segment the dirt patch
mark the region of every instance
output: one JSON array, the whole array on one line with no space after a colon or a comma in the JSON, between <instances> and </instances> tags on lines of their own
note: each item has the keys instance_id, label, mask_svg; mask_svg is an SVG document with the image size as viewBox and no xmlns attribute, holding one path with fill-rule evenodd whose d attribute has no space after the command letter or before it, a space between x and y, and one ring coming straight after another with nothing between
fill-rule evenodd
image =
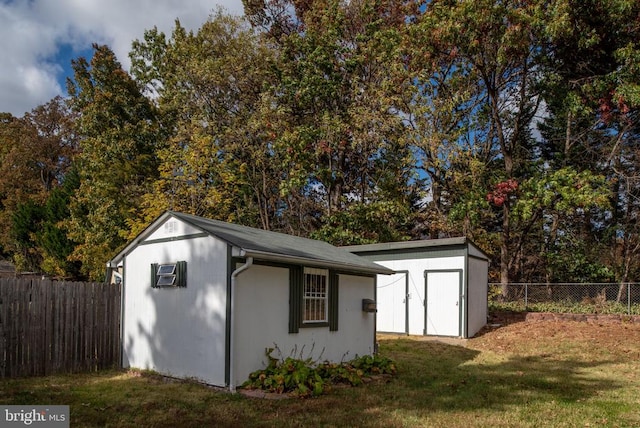
<instances>
[{"instance_id":1,"label":"dirt patch","mask_svg":"<svg viewBox=\"0 0 640 428\"><path fill-rule=\"evenodd\" d=\"M467 346L471 348L518 353L554 353L554 349L571 345L572 351L576 356L593 354L594 351L604 359L614 354L636 359L640 358L640 352L636 344L640 342L640 321L629 317L597 315L580 317L572 315L530 313L524 314L507 313L505 314L494 314L489 323L477 336L467 342Z\"/></svg>"},{"instance_id":2,"label":"dirt patch","mask_svg":"<svg viewBox=\"0 0 640 428\"><path fill-rule=\"evenodd\" d=\"M282 400L294 397L290 394L286 393L271 393L256 389L237 389L238 392L246 397L250 398L254 398L270 400Z\"/></svg>"},{"instance_id":3,"label":"dirt patch","mask_svg":"<svg viewBox=\"0 0 640 428\"><path fill-rule=\"evenodd\" d=\"M493 312L489 315L488 324L489 327L494 327L511 324L515 322L530 321L577 321L595 323L627 323L640 324L640 316L636 315L593 314L548 313L540 312L524 312L499 311Z\"/></svg>"}]
</instances>

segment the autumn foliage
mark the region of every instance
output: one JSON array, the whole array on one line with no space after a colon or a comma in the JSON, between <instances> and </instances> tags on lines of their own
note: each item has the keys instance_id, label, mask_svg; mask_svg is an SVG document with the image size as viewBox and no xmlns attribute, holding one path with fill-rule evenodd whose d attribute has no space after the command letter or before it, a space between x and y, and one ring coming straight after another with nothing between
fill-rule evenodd
<instances>
[{"instance_id":1,"label":"autumn foliage","mask_svg":"<svg viewBox=\"0 0 640 428\"><path fill-rule=\"evenodd\" d=\"M491 192L487 193L487 201L492 204L500 208L504 203L508 201L511 196L515 195L518 188L518 182L514 179L510 179L497 183L494 188Z\"/></svg>"},{"instance_id":2,"label":"autumn foliage","mask_svg":"<svg viewBox=\"0 0 640 428\"><path fill-rule=\"evenodd\" d=\"M244 18L215 11L201 27L190 31L177 21L170 34L151 28L131 44L131 71L125 71L109 46L95 45L93 57L73 60L68 99L57 99L20 118L0 113L0 255L25 269L63 277L103 279L105 262L166 209L329 241L341 245L467 235L492 257L490 278L503 281L573 281L571 271L593 281L632 281L640 278L640 73L640 2L633 0L476 0L412 2L385 0L244 0Z\"/></svg>"}]
</instances>

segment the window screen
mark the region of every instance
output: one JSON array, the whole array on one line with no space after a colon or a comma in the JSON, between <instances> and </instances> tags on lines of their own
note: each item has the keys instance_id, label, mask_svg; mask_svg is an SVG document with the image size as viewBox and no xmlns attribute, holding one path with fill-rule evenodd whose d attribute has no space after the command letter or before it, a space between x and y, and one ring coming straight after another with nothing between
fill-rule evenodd
<instances>
[{"instance_id":1,"label":"window screen","mask_svg":"<svg viewBox=\"0 0 640 428\"><path fill-rule=\"evenodd\" d=\"M186 261L181 261L176 263L152 264L151 267L151 281L152 287L169 287L173 286L182 287L186 287Z\"/></svg>"},{"instance_id":2,"label":"window screen","mask_svg":"<svg viewBox=\"0 0 640 428\"><path fill-rule=\"evenodd\" d=\"M163 275L170 275L174 274L176 266L175 264L166 264L162 265L159 265L158 272L157 274L160 276Z\"/></svg>"}]
</instances>

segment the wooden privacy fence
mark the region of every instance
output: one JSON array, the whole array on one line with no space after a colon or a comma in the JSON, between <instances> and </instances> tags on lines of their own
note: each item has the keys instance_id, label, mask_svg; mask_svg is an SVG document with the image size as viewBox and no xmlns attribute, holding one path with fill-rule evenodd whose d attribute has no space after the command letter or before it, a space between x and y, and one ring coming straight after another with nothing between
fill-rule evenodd
<instances>
[{"instance_id":1,"label":"wooden privacy fence","mask_svg":"<svg viewBox=\"0 0 640 428\"><path fill-rule=\"evenodd\" d=\"M48 280L13 278L0 278L0 377L33 376L96 370L119 365L121 344L120 337L121 285L94 283L62 282Z\"/></svg>"}]
</instances>

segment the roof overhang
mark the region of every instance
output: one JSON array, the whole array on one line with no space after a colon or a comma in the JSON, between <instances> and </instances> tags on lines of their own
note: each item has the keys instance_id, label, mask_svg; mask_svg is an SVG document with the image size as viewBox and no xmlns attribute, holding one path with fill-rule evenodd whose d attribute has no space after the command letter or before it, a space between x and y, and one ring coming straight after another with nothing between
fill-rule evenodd
<instances>
[{"instance_id":1,"label":"roof overhang","mask_svg":"<svg viewBox=\"0 0 640 428\"><path fill-rule=\"evenodd\" d=\"M418 240L371 244L344 246L340 248L356 254L361 254L379 252L391 252L407 250L421 249L441 247L458 247L471 246L481 253L488 260L491 258L477 245L467 237L460 237Z\"/></svg>"},{"instance_id":2,"label":"roof overhang","mask_svg":"<svg viewBox=\"0 0 640 428\"><path fill-rule=\"evenodd\" d=\"M365 274L379 274L390 275L396 273L393 270L377 264L374 266L355 266L350 263L339 263L318 259L301 257L251 250L246 250L240 249L238 255L241 257L252 257L257 260L294 264L315 266Z\"/></svg>"},{"instance_id":3,"label":"roof overhang","mask_svg":"<svg viewBox=\"0 0 640 428\"><path fill-rule=\"evenodd\" d=\"M469 241L464 237L457 237L453 238L433 239L395 242L371 244L344 246L339 248L352 252L362 252L385 251L389 251L406 249L423 248L441 246L465 245Z\"/></svg>"}]
</instances>

